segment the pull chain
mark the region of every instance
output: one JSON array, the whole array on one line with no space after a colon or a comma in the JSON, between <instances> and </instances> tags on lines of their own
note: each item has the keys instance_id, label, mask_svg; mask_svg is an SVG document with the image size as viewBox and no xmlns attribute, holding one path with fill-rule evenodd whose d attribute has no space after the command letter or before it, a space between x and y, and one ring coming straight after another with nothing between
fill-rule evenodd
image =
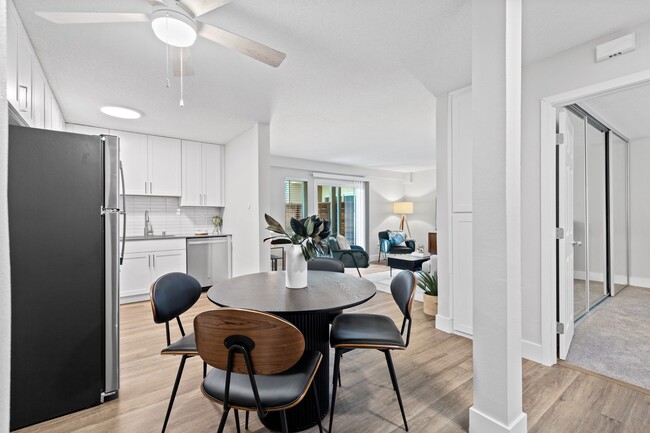
<instances>
[{"instance_id":1,"label":"pull chain","mask_svg":"<svg viewBox=\"0 0 650 433\"><path fill-rule=\"evenodd\" d=\"M183 50L184 49L180 48L180 107L184 107L183 95L184 91L183 84Z\"/></svg>"}]
</instances>

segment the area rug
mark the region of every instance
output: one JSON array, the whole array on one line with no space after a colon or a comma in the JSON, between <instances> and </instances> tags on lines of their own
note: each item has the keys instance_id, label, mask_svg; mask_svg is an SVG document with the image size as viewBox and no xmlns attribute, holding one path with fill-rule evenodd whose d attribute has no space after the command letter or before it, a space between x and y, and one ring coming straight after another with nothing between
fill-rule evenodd
<instances>
[{"instance_id":1,"label":"area rug","mask_svg":"<svg viewBox=\"0 0 650 433\"><path fill-rule=\"evenodd\" d=\"M645 388L650 390L650 289L634 287L627 287L614 297L609 299L598 309L576 327L573 339L566 361L577 366Z\"/></svg>"}]
</instances>

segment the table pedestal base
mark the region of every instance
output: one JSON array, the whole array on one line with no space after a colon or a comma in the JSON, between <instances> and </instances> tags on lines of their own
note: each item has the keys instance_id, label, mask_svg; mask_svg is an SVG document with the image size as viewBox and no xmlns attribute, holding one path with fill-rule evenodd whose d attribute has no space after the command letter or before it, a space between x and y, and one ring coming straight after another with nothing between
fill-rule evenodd
<instances>
[{"instance_id":1,"label":"table pedestal base","mask_svg":"<svg viewBox=\"0 0 650 433\"><path fill-rule=\"evenodd\" d=\"M304 334L306 346L304 350L309 351L315 350L321 352L323 356L322 362L314 380L317 390L320 408L320 420L324 419L328 412L329 406L329 389L330 385L329 374L329 331L328 312L316 312L312 313L288 313L276 314L295 325ZM305 430L317 424L316 411L317 413L316 403L313 397L313 393L310 389L303 400L297 405L287 411L288 427L289 431L296 432ZM266 427L272 430L281 431L280 413L272 412L260 420Z\"/></svg>"}]
</instances>

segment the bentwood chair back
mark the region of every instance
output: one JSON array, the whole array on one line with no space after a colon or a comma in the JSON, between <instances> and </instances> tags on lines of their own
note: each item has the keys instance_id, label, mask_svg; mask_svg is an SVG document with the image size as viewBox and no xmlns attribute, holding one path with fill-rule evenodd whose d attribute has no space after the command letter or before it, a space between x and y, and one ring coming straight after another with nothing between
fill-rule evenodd
<instances>
[{"instance_id":1,"label":"bentwood chair back","mask_svg":"<svg viewBox=\"0 0 650 433\"><path fill-rule=\"evenodd\" d=\"M180 363L161 432L165 432L183 371L187 358L198 355L193 333L186 334L181 321L180 316L192 307L198 300L202 292L201 284L192 276L182 273L175 272L166 274L157 279L150 287L150 301L152 309L154 322L159 324L164 322L166 330L166 347L161 351L161 355L181 355ZM172 343L169 322L176 320L182 337ZM204 365L204 377L205 375L205 363Z\"/></svg>"},{"instance_id":2,"label":"bentwood chair back","mask_svg":"<svg viewBox=\"0 0 650 433\"><path fill-rule=\"evenodd\" d=\"M261 418L269 412L281 411L282 432L288 432L285 410L297 405L305 396L311 385L316 399L318 423L321 430L317 396L313 380L322 360L321 352L305 351L304 335L292 323L273 315L257 311L232 308L224 308L200 313L194 320L194 326L198 352L204 361L213 367L204 380L201 389L206 397L224 407L218 431L222 433L230 408L235 409L235 418L239 432L238 410L257 411Z\"/></svg>"},{"instance_id":3,"label":"bentwood chair back","mask_svg":"<svg viewBox=\"0 0 650 433\"><path fill-rule=\"evenodd\" d=\"M399 330L391 318L383 315L353 313L340 315L334 320L331 330L330 343L335 349L334 373L330 414L329 432L332 432L333 419L337 389L336 383L340 380L340 363L342 354L357 349L375 349L384 352L394 391L395 391L404 423L405 430L409 431L391 355L391 350L404 350L408 346L410 339L412 316L411 317L412 306L417 285L415 275L410 271L404 270L392 279L390 288L394 300L403 316L401 330ZM407 321L406 340L403 340Z\"/></svg>"}]
</instances>

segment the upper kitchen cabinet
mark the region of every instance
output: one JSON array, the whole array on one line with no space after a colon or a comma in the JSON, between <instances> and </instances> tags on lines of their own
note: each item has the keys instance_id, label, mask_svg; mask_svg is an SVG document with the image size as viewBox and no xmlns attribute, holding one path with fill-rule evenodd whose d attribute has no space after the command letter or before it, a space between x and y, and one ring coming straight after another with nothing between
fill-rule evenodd
<instances>
[{"instance_id":1,"label":"upper kitchen cabinet","mask_svg":"<svg viewBox=\"0 0 650 433\"><path fill-rule=\"evenodd\" d=\"M223 146L183 140L182 145L182 185L181 206L202 206L223 207Z\"/></svg>"},{"instance_id":2,"label":"upper kitchen cabinet","mask_svg":"<svg viewBox=\"0 0 650 433\"><path fill-rule=\"evenodd\" d=\"M7 5L7 60L6 64L7 82L7 98L11 108L12 114L22 125L57 130L63 130L64 123L60 110L47 81L46 76L40 64L14 5L9 1Z\"/></svg>"},{"instance_id":3,"label":"upper kitchen cabinet","mask_svg":"<svg viewBox=\"0 0 650 433\"><path fill-rule=\"evenodd\" d=\"M109 133L120 138L121 159L124 171L125 183L125 194L130 195L181 196L181 142L177 139L153 136L114 130Z\"/></svg>"},{"instance_id":4,"label":"upper kitchen cabinet","mask_svg":"<svg viewBox=\"0 0 650 433\"><path fill-rule=\"evenodd\" d=\"M108 135L110 131L108 129L104 128L90 126L74 124L67 124L65 130L72 133L88 135Z\"/></svg>"},{"instance_id":5,"label":"upper kitchen cabinet","mask_svg":"<svg viewBox=\"0 0 650 433\"><path fill-rule=\"evenodd\" d=\"M177 139L162 137L148 136L149 146L149 194L159 196L181 196L181 140Z\"/></svg>"}]
</instances>

